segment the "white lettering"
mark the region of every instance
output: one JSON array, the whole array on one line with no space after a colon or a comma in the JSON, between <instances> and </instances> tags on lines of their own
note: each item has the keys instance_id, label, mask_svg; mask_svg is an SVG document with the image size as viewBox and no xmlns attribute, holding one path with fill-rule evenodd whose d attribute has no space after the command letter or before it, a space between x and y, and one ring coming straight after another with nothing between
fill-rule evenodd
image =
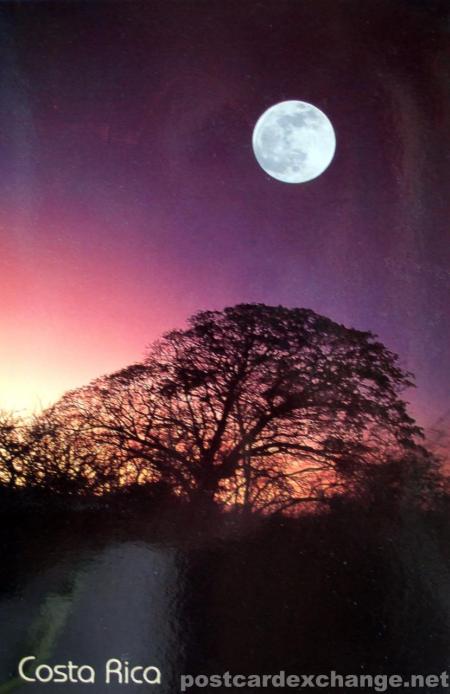
<instances>
[{"instance_id":1,"label":"white lettering","mask_svg":"<svg viewBox=\"0 0 450 694\"><path fill-rule=\"evenodd\" d=\"M158 667L150 666L144 669L143 678L145 682L152 685L155 684L161 684L161 673ZM149 676L149 673L154 673L154 677L152 680Z\"/></svg>"},{"instance_id":2,"label":"white lettering","mask_svg":"<svg viewBox=\"0 0 450 694\"><path fill-rule=\"evenodd\" d=\"M52 680L56 683L66 683L68 680L68 678L65 665L55 665L53 669L54 675L54 679Z\"/></svg>"},{"instance_id":3,"label":"white lettering","mask_svg":"<svg viewBox=\"0 0 450 694\"><path fill-rule=\"evenodd\" d=\"M39 682L47 683L51 681L53 677L53 671L49 666L45 664L40 664L36 669L35 673L36 677Z\"/></svg>"},{"instance_id":4,"label":"white lettering","mask_svg":"<svg viewBox=\"0 0 450 694\"><path fill-rule=\"evenodd\" d=\"M83 683L95 683L95 673L94 669L90 666L86 665L79 666L78 675L79 681Z\"/></svg>"},{"instance_id":5,"label":"white lettering","mask_svg":"<svg viewBox=\"0 0 450 694\"><path fill-rule=\"evenodd\" d=\"M27 656L29 657L22 658L19 664L18 669L20 678L24 680L25 681L32 682L37 681L33 678L27 677L27 676L24 671L25 664L29 661L32 660L36 660L36 656Z\"/></svg>"},{"instance_id":6,"label":"white lettering","mask_svg":"<svg viewBox=\"0 0 450 694\"><path fill-rule=\"evenodd\" d=\"M121 674L122 663L117 659L109 659L106 664L106 673L105 680L106 684L111 684L111 675L117 675L119 684L122 684L122 672Z\"/></svg>"}]
</instances>

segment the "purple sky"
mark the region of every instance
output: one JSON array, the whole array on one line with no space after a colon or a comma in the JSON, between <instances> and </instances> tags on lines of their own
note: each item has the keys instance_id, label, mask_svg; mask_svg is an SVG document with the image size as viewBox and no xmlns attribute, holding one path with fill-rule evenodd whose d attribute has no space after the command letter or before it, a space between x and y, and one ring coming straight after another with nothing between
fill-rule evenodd
<instances>
[{"instance_id":1,"label":"purple sky","mask_svg":"<svg viewBox=\"0 0 450 694\"><path fill-rule=\"evenodd\" d=\"M251 301L309 307L349 326L375 331L386 345L401 355L404 366L416 373L418 389L410 398L421 423L430 424L449 411L450 197L450 8L447 2L408 0L344 0L148 2L2 3L0 19L0 246L1 309L0 314L0 406L27 408L52 401L60 392L139 358L147 344L165 330L182 325L194 311ZM264 174L254 159L250 141L255 121L268 106L288 98L312 102L329 116L336 130L337 150L333 163L321 177L302 185L283 184Z\"/></svg>"}]
</instances>

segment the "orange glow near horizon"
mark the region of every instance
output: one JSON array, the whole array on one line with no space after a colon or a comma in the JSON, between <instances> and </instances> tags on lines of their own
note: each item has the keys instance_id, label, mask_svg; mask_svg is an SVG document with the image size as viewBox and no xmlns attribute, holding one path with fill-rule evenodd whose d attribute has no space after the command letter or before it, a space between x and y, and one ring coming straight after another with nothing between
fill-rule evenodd
<instances>
[{"instance_id":1,"label":"orange glow near horizon","mask_svg":"<svg viewBox=\"0 0 450 694\"><path fill-rule=\"evenodd\" d=\"M73 217L61 213L61 224L55 224L54 215L46 213L36 218L3 213L0 223L2 253L0 260L1 331L0 350L0 408L27 416L53 403L67 391L86 384L93 379L141 359L148 344L168 330L183 326L191 313L207 308L219 308L239 301L239 295L216 274L208 286L207 281L208 265L203 278L200 274L193 278L167 248L148 253L137 248L138 236L109 221L109 228L102 221L80 213ZM421 421L433 421L417 390L409 393L413 414ZM164 218L155 220L155 226L164 229ZM105 233L110 242L104 243ZM258 295L248 300L259 300Z\"/></svg>"},{"instance_id":2,"label":"orange glow near horizon","mask_svg":"<svg viewBox=\"0 0 450 694\"><path fill-rule=\"evenodd\" d=\"M61 212L61 224L56 224L52 214L41 214L37 219L3 212L0 224L2 251L0 258L0 294L1 298L0 345L0 408L23 415L29 415L53 403L66 391L86 384L92 379L142 359L147 345L166 331L184 325L187 317L201 307L200 300L189 288L190 277L180 270L174 283L174 263L168 250L151 251L139 249L139 235L112 223L78 213L74 219ZM154 225L164 230L164 220L156 220Z\"/></svg>"},{"instance_id":3,"label":"orange glow near horizon","mask_svg":"<svg viewBox=\"0 0 450 694\"><path fill-rule=\"evenodd\" d=\"M84 384L96 377L141 358L147 343L171 326L163 312L160 297L155 287L153 303L146 296L139 296L138 283L130 280L134 269L128 265L127 253L96 247L94 229L89 235L84 248L69 243L73 236L65 230L64 241L57 235L45 236L43 223L38 226L2 223L0 230L4 239L0 264L0 288L2 300L0 355L0 408L27 415L54 402L67 390Z\"/></svg>"}]
</instances>

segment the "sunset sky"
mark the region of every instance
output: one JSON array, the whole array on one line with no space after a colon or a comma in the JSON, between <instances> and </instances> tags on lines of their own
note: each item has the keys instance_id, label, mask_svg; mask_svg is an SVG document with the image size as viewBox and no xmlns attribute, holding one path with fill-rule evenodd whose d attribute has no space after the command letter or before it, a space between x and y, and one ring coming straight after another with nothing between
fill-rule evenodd
<instances>
[{"instance_id":1,"label":"sunset sky","mask_svg":"<svg viewBox=\"0 0 450 694\"><path fill-rule=\"evenodd\" d=\"M429 425L449 411L450 335L450 61L449 54L450 10L448 2L409 0L297 0L125 2L1 3L0 17L0 406L26 412L54 401L62 392L142 357L146 345L168 328L182 327L190 313L245 301L308 307L346 325L374 331L417 377L417 391L408 395L420 423ZM302 99L322 109L334 124L337 140L336 159L322 176L304 185L284 184L269 177L257 165L251 147L252 126L270 105L288 99Z\"/></svg>"}]
</instances>

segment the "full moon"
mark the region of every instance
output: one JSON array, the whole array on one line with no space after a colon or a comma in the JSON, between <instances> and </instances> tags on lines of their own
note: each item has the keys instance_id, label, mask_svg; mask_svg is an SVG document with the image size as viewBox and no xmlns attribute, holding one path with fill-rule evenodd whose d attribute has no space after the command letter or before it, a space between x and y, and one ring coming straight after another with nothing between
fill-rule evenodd
<instances>
[{"instance_id":1,"label":"full moon","mask_svg":"<svg viewBox=\"0 0 450 694\"><path fill-rule=\"evenodd\" d=\"M266 110L258 120L254 128L252 142L255 156L261 168L274 178L287 183L302 183L313 179L322 174L332 161L335 152L336 140L334 129L329 119L320 109L306 102L291 100L278 103Z\"/></svg>"}]
</instances>

